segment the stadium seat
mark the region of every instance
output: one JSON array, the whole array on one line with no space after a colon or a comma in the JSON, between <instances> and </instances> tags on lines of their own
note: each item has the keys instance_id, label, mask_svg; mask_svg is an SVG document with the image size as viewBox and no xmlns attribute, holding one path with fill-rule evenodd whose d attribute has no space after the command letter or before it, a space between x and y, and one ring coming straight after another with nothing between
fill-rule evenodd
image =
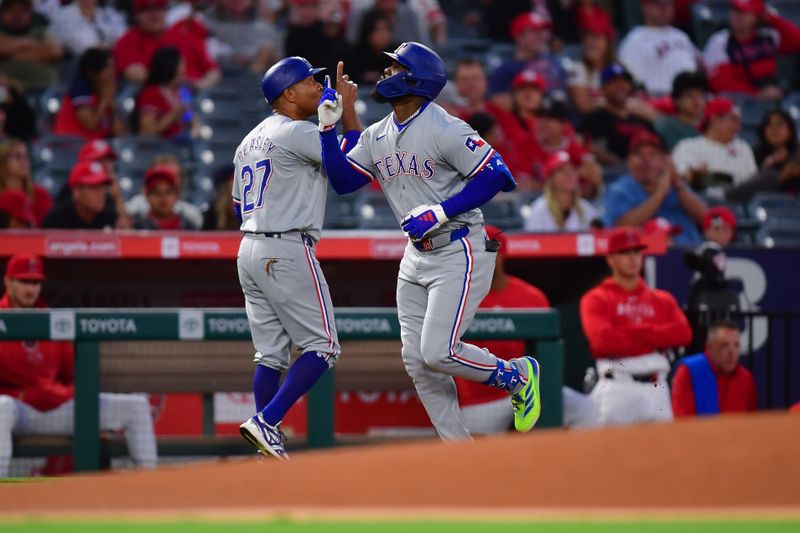
<instances>
[{"instance_id":1,"label":"stadium seat","mask_svg":"<svg viewBox=\"0 0 800 533\"><path fill-rule=\"evenodd\" d=\"M37 114L37 123L38 131L42 134L50 134L52 131L56 116L60 109L65 92L67 88L60 86L52 87L45 90L39 95L37 104L34 108Z\"/></svg>"},{"instance_id":2,"label":"stadium seat","mask_svg":"<svg viewBox=\"0 0 800 533\"><path fill-rule=\"evenodd\" d=\"M191 143L179 141L172 141L166 140L160 137L148 136L127 136L113 140L112 144L119 155L120 163L130 164L135 161L138 164L149 164L156 155L167 153L175 155L184 163L188 163L192 161L192 147Z\"/></svg>"},{"instance_id":3,"label":"stadium seat","mask_svg":"<svg viewBox=\"0 0 800 533\"><path fill-rule=\"evenodd\" d=\"M489 202L480 207L486 222L506 231L522 229L524 225L520 200L512 194L497 196Z\"/></svg>"},{"instance_id":4,"label":"stadium seat","mask_svg":"<svg viewBox=\"0 0 800 533\"><path fill-rule=\"evenodd\" d=\"M367 85L365 86L359 86L358 93L358 97L356 103L356 109L362 122L364 123L365 127L381 120L392 110L387 104L381 104L375 101L370 95L374 89L374 85Z\"/></svg>"},{"instance_id":5,"label":"stadium seat","mask_svg":"<svg viewBox=\"0 0 800 533\"><path fill-rule=\"evenodd\" d=\"M778 103L766 100L761 100L748 95L737 93L724 93L721 95L734 101L741 111L742 117L742 125L748 127L757 127L760 123L762 118L767 112L780 106L779 101Z\"/></svg>"},{"instance_id":6,"label":"stadium seat","mask_svg":"<svg viewBox=\"0 0 800 533\"><path fill-rule=\"evenodd\" d=\"M77 154L85 142L82 137L70 135L50 135L41 136L32 146L31 153L32 169L37 170L48 168L57 173L65 170L68 172L73 167L77 160Z\"/></svg>"},{"instance_id":7,"label":"stadium seat","mask_svg":"<svg viewBox=\"0 0 800 533\"><path fill-rule=\"evenodd\" d=\"M67 182L71 170L70 168L48 167L44 167L39 169L34 173L33 178L34 182L46 189L49 194L54 198L56 197Z\"/></svg>"},{"instance_id":8,"label":"stadium seat","mask_svg":"<svg viewBox=\"0 0 800 533\"><path fill-rule=\"evenodd\" d=\"M758 192L748 204L749 213L756 219L763 223L773 220L791 221L800 228L800 202L787 194L776 192Z\"/></svg>"},{"instance_id":9,"label":"stadium seat","mask_svg":"<svg viewBox=\"0 0 800 533\"><path fill-rule=\"evenodd\" d=\"M493 44L487 51L484 56L484 64L487 72L490 72L505 61L512 58L514 55L515 47L513 43L502 43L498 42Z\"/></svg>"},{"instance_id":10,"label":"stadium seat","mask_svg":"<svg viewBox=\"0 0 800 533\"><path fill-rule=\"evenodd\" d=\"M779 246L787 246L796 247L800 246L800 225L797 221L775 220L768 220L757 233L756 238L756 244L768 248Z\"/></svg>"},{"instance_id":11,"label":"stadium seat","mask_svg":"<svg viewBox=\"0 0 800 533\"><path fill-rule=\"evenodd\" d=\"M359 223L359 218L356 212L356 196L351 194L345 195L339 195L329 187L327 194L325 218L323 226L326 229L354 229L358 227Z\"/></svg>"},{"instance_id":12,"label":"stadium seat","mask_svg":"<svg viewBox=\"0 0 800 533\"><path fill-rule=\"evenodd\" d=\"M358 227L361 229L398 229L398 222L384 194L380 192L368 192L358 195L355 199L355 212L358 219Z\"/></svg>"},{"instance_id":13,"label":"stadium seat","mask_svg":"<svg viewBox=\"0 0 800 533\"><path fill-rule=\"evenodd\" d=\"M691 5L691 23L694 43L701 51L704 47L712 34L726 27L728 23L728 15L730 0L704 0Z\"/></svg>"}]
</instances>

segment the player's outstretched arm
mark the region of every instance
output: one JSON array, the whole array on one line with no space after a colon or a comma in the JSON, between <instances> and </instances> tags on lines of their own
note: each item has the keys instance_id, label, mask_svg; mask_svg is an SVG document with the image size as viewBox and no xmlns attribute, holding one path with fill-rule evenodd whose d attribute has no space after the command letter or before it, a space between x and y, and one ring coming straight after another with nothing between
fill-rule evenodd
<instances>
[{"instance_id":1,"label":"player's outstretched arm","mask_svg":"<svg viewBox=\"0 0 800 533\"><path fill-rule=\"evenodd\" d=\"M432 232L453 217L479 207L492 199L498 192L511 190L517 185L501 156L495 152L483 169L472 177L461 191L440 204L435 204L419 206L408 213L401 223L404 231L412 238L419 239Z\"/></svg>"}]
</instances>

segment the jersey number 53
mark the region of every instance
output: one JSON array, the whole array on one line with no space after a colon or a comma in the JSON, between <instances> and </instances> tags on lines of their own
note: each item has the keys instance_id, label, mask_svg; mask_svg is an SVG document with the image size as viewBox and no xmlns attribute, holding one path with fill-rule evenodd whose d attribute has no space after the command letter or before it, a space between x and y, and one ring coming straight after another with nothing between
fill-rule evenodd
<instances>
[{"instance_id":1,"label":"jersey number 53","mask_svg":"<svg viewBox=\"0 0 800 533\"><path fill-rule=\"evenodd\" d=\"M250 165L243 165L241 172L241 179L243 195L242 202L242 214L248 213L263 207L265 191L271 178L272 170L270 159L264 159L255 163L255 172ZM257 201L253 201L256 191L258 192Z\"/></svg>"}]
</instances>

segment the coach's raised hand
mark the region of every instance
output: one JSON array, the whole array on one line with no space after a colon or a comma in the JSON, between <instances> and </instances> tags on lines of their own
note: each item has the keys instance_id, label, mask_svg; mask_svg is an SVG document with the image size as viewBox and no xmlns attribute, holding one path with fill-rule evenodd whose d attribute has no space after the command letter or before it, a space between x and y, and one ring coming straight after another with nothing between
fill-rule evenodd
<instances>
[{"instance_id":1,"label":"coach's raised hand","mask_svg":"<svg viewBox=\"0 0 800 533\"><path fill-rule=\"evenodd\" d=\"M330 77L326 75L324 89L318 105L319 131L322 132L334 129L337 122L342 115L343 106L342 103L342 96L330 87Z\"/></svg>"}]
</instances>

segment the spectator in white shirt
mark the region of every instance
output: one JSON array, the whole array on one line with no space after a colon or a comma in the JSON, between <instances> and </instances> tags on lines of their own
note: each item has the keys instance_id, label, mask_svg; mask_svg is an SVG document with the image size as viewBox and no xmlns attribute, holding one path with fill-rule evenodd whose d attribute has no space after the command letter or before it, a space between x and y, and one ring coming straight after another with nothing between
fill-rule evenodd
<instances>
[{"instance_id":1,"label":"spectator in white shirt","mask_svg":"<svg viewBox=\"0 0 800 533\"><path fill-rule=\"evenodd\" d=\"M727 185L739 185L757 173L757 165L751 148L745 141L738 137L741 127L740 111L731 100L724 98L717 98L708 102L700 128L702 135L680 141L675 147L672 156L678 172L690 183L695 190L705 190L712 195L717 195L725 190Z\"/></svg>"},{"instance_id":2,"label":"spectator in white shirt","mask_svg":"<svg viewBox=\"0 0 800 533\"><path fill-rule=\"evenodd\" d=\"M123 15L112 8L98 5L98 0L77 0L73 3L59 8L55 14L51 28L51 32L56 41L63 45L73 56L80 56L86 49L102 47L111 48L117 40L127 29Z\"/></svg>"},{"instance_id":3,"label":"spectator in white shirt","mask_svg":"<svg viewBox=\"0 0 800 533\"><path fill-rule=\"evenodd\" d=\"M581 198L578 173L568 153L560 150L549 157L544 167L544 171L547 181L544 187L542 196L536 199L531 206L531 210L525 221L525 230L537 232L572 231L586 231L598 218L598 214L594 207L587 201Z\"/></svg>"},{"instance_id":4,"label":"spectator in white shirt","mask_svg":"<svg viewBox=\"0 0 800 533\"><path fill-rule=\"evenodd\" d=\"M673 0L642 0L642 7L645 24L632 29L621 43L619 49L619 58L638 81L644 84L649 93L656 95L665 95L671 93L673 78L682 71L698 71L699 52L686 34L682 31L671 26L675 11Z\"/></svg>"}]
</instances>

